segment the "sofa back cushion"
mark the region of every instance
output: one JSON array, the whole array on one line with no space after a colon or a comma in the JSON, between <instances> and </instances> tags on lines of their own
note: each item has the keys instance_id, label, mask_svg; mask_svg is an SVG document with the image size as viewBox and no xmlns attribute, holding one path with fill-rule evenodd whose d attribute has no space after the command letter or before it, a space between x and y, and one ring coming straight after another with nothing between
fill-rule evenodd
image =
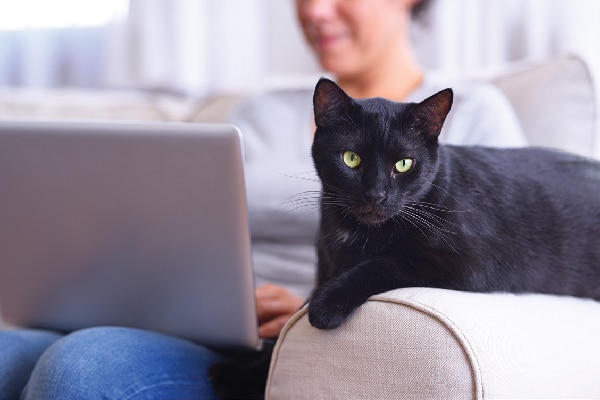
<instances>
[{"instance_id":1,"label":"sofa back cushion","mask_svg":"<svg viewBox=\"0 0 600 400\"><path fill-rule=\"evenodd\" d=\"M599 113L600 109L597 84L594 80L594 67L593 60L575 55L565 55L531 66L516 68L494 78L492 82L502 90L514 107L530 145L557 148L590 157L600 158L600 132Z\"/></svg>"}]
</instances>

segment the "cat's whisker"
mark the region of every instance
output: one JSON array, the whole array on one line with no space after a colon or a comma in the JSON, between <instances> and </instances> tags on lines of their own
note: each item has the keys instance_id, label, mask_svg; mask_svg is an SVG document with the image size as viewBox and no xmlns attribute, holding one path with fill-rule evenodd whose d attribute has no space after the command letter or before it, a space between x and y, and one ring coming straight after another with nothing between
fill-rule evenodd
<instances>
[{"instance_id":1,"label":"cat's whisker","mask_svg":"<svg viewBox=\"0 0 600 400\"><path fill-rule=\"evenodd\" d=\"M281 210L281 214L285 216L287 216L291 215L296 212L298 212L301 210L309 210L307 211L303 211L303 215L310 215L310 216L319 214L319 209L315 207L314 209L313 207L311 212L310 210L312 209L307 206L303 206L305 207L298 207L292 208L285 210Z\"/></svg>"},{"instance_id":2,"label":"cat's whisker","mask_svg":"<svg viewBox=\"0 0 600 400\"><path fill-rule=\"evenodd\" d=\"M445 225L451 225L457 228L460 228L457 224L440 216L430 212L426 210L421 209L412 205L406 205L405 208L409 209L417 213L426 219L433 223L439 223L439 229L447 232L453 234L458 234L458 232L452 231L446 228L445 229Z\"/></svg>"},{"instance_id":3,"label":"cat's whisker","mask_svg":"<svg viewBox=\"0 0 600 400\"><path fill-rule=\"evenodd\" d=\"M317 204L320 197L320 192L314 191L307 191L303 192L297 193L289 197L278 205L281 207L291 204L313 202Z\"/></svg>"},{"instance_id":4,"label":"cat's whisker","mask_svg":"<svg viewBox=\"0 0 600 400\"><path fill-rule=\"evenodd\" d=\"M453 232L443 228L435 224L428 220L419 213L419 210L411 210L405 212L417 221L421 223L423 227L428 229L432 232L439 233L439 237L457 254L460 254L456 248L450 242L450 238L445 235L448 234L458 234L457 232Z\"/></svg>"},{"instance_id":5,"label":"cat's whisker","mask_svg":"<svg viewBox=\"0 0 600 400\"><path fill-rule=\"evenodd\" d=\"M344 201L344 199L336 198L327 198L325 197L321 199L321 204L326 205L338 206L344 208L348 206L348 202Z\"/></svg>"},{"instance_id":6,"label":"cat's whisker","mask_svg":"<svg viewBox=\"0 0 600 400\"><path fill-rule=\"evenodd\" d=\"M470 212L474 210L474 209L467 207L460 202L455 196L446 189L430 181L428 181L429 184L439 190L445 193L450 197L467 212Z\"/></svg>"},{"instance_id":7,"label":"cat's whisker","mask_svg":"<svg viewBox=\"0 0 600 400\"><path fill-rule=\"evenodd\" d=\"M320 189L319 191L307 190L309 191L305 191L297 193L288 197L286 200L295 198L302 197L306 195L310 195L315 197L319 197L321 193Z\"/></svg>"},{"instance_id":8,"label":"cat's whisker","mask_svg":"<svg viewBox=\"0 0 600 400\"><path fill-rule=\"evenodd\" d=\"M457 213L472 212L469 210L455 210L445 206L437 204L425 202L410 202L406 204L408 205L415 206L432 210L437 211L449 213Z\"/></svg>"},{"instance_id":9,"label":"cat's whisker","mask_svg":"<svg viewBox=\"0 0 600 400\"><path fill-rule=\"evenodd\" d=\"M324 190L322 194L321 204L328 205L337 206L341 208L347 208L352 202L347 196L343 195L341 191L326 191Z\"/></svg>"},{"instance_id":10,"label":"cat's whisker","mask_svg":"<svg viewBox=\"0 0 600 400\"><path fill-rule=\"evenodd\" d=\"M301 199L298 199L287 201L278 205L279 208L286 208L290 206L307 205L311 205L318 206L318 199L314 198L305 198Z\"/></svg>"},{"instance_id":11,"label":"cat's whisker","mask_svg":"<svg viewBox=\"0 0 600 400\"><path fill-rule=\"evenodd\" d=\"M307 204L311 204L318 205L319 198L297 198L299 199L294 199L286 201L283 203L279 204L279 207L285 207L289 205Z\"/></svg>"},{"instance_id":12,"label":"cat's whisker","mask_svg":"<svg viewBox=\"0 0 600 400\"><path fill-rule=\"evenodd\" d=\"M438 227L433 224L426 219L422 217L418 214L411 210L405 210L405 215L407 215L414 219L415 221L420 223L421 226L428 229L432 232L436 232L439 231Z\"/></svg>"},{"instance_id":13,"label":"cat's whisker","mask_svg":"<svg viewBox=\"0 0 600 400\"><path fill-rule=\"evenodd\" d=\"M297 193L289 197L277 206L288 213L289 213L304 209L309 209L313 208L315 211L311 215L319 211L319 203L321 196L321 190L309 190ZM284 174L284 176L295 179L319 183L321 183L314 170L310 171L307 171L293 175L289 174Z\"/></svg>"},{"instance_id":14,"label":"cat's whisker","mask_svg":"<svg viewBox=\"0 0 600 400\"><path fill-rule=\"evenodd\" d=\"M291 196L281 203L276 206L281 211L283 215L290 215L301 210L312 210L312 212L307 212L304 214L311 215L319 214L319 206L320 192L316 191L308 191L304 192L301 192Z\"/></svg>"},{"instance_id":15,"label":"cat's whisker","mask_svg":"<svg viewBox=\"0 0 600 400\"><path fill-rule=\"evenodd\" d=\"M318 212L319 208L315 205L311 204L299 204L301 205L290 206L285 208L281 208L281 210L287 212L291 212L300 210L305 209L312 209Z\"/></svg>"},{"instance_id":16,"label":"cat's whisker","mask_svg":"<svg viewBox=\"0 0 600 400\"><path fill-rule=\"evenodd\" d=\"M414 219L414 222L429 230L430 232L439 233L443 240L447 242L445 239L445 233L453 233L437 225L431 221L427 219L427 216L423 216L418 210L407 208L403 209L403 214L410 218Z\"/></svg>"},{"instance_id":17,"label":"cat's whisker","mask_svg":"<svg viewBox=\"0 0 600 400\"><path fill-rule=\"evenodd\" d=\"M300 173L293 175L287 174L283 174L283 176L291 178L320 183L320 181L316 175L315 171L305 171L307 172ZM314 175L309 177L299 175L307 175L309 174Z\"/></svg>"},{"instance_id":18,"label":"cat's whisker","mask_svg":"<svg viewBox=\"0 0 600 400\"><path fill-rule=\"evenodd\" d=\"M352 214L348 207L343 207L342 210L341 216L342 216L341 220L342 222L349 218L352 218Z\"/></svg>"},{"instance_id":19,"label":"cat's whisker","mask_svg":"<svg viewBox=\"0 0 600 400\"><path fill-rule=\"evenodd\" d=\"M396 214L391 218L392 220L399 229L405 229L408 227L406 222L406 218L403 218L402 215ZM400 223L401 221L402 225L401 227Z\"/></svg>"},{"instance_id":20,"label":"cat's whisker","mask_svg":"<svg viewBox=\"0 0 600 400\"><path fill-rule=\"evenodd\" d=\"M405 222L409 223L414 227L421 232L421 233L430 243L431 244L430 240L428 236L423 230L419 224L414 220L412 216L409 211L404 210L402 210L391 218L395 221L398 217L399 218Z\"/></svg>"}]
</instances>

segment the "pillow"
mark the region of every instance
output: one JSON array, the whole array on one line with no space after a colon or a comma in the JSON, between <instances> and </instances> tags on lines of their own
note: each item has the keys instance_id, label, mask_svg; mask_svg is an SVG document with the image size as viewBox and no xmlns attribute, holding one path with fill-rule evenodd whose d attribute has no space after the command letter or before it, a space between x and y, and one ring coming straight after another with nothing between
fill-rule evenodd
<instances>
[{"instance_id":1,"label":"pillow","mask_svg":"<svg viewBox=\"0 0 600 400\"><path fill-rule=\"evenodd\" d=\"M502 90L514 107L530 145L557 148L586 156L600 158L600 134L598 89L594 80L594 64L592 59L574 55L565 55L531 66L514 68L495 77L492 82Z\"/></svg>"}]
</instances>

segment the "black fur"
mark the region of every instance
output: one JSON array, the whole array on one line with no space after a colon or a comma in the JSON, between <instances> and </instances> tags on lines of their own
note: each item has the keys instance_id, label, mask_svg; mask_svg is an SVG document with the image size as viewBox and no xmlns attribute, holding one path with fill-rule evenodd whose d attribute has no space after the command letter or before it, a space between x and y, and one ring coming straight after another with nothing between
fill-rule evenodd
<instances>
[{"instance_id":1,"label":"black fur","mask_svg":"<svg viewBox=\"0 0 600 400\"><path fill-rule=\"evenodd\" d=\"M222 399L263 399L272 353L272 347L262 352L252 355L232 357L235 361L226 361L214 364L209 369L209 379L217 396Z\"/></svg>"},{"instance_id":2,"label":"black fur","mask_svg":"<svg viewBox=\"0 0 600 400\"><path fill-rule=\"evenodd\" d=\"M484 292L538 292L600 299L600 163L562 152L535 148L505 149L440 145L438 136L452 104L452 90L446 89L419 103L397 103L378 98L361 100L349 98L332 80L320 79L314 93L316 131L312 151L315 166L322 183L320 208L321 218L317 247L318 257L317 284L309 302L309 322L320 329L334 329L372 295L397 288L417 286ZM213 367L211 377L218 393L230 398L259 396L263 394L270 355L263 356L250 365L229 364ZM351 150L361 157L361 164L354 169L343 163L343 153ZM404 173L394 171L394 164L405 157L414 161L412 169Z\"/></svg>"},{"instance_id":3,"label":"black fur","mask_svg":"<svg viewBox=\"0 0 600 400\"><path fill-rule=\"evenodd\" d=\"M321 222L318 240L318 282L309 304L309 322L317 328L328 329L337 327L370 296L396 288L416 286L483 292L536 292L600 299L600 163L563 152L538 148L508 149L440 145L437 139L452 102L452 90L446 89L417 104L397 103L378 98L362 100L349 98L333 81L322 79L317 85L314 97L315 118L317 126L312 152L316 168L322 183ZM349 168L343 161L343 153L350 149L363 159L357 168ZM405 157L414 160L413 168L403 174L394 170L394 164Z\"/></svg>"}]
</instances>

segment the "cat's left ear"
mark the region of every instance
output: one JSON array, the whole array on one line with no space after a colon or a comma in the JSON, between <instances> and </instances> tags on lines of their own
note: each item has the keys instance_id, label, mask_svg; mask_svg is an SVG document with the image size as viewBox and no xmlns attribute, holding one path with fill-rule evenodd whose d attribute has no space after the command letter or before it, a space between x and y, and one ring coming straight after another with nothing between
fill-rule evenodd
<instances>
[{"instance_id":1,"label":"cat's left ear","mask_svg":"<svg viewBox=\"0 0 600 400\"><path fill-rule=\"evenodd\" d=\"M316 85L313 98L314 113L315 121L317 127L325 127L336 122L336 117L343 116L347 116L353 105L353 100L334 82L326 78L321 78Z\"/></svg>"},{"instance_id":2,"label":"cat's left ear","mask_svg":"<svg viewBox=\"0 0 600 400\"><path fill-rule=\"evenodd\" d=\"M453 89L447 88L429 97L416 105L411 114L412 114L414 127L425 134L429 140L437 139L441 131L444 122L451 108L453 101Z\"/></svg>"}]
</instances>

